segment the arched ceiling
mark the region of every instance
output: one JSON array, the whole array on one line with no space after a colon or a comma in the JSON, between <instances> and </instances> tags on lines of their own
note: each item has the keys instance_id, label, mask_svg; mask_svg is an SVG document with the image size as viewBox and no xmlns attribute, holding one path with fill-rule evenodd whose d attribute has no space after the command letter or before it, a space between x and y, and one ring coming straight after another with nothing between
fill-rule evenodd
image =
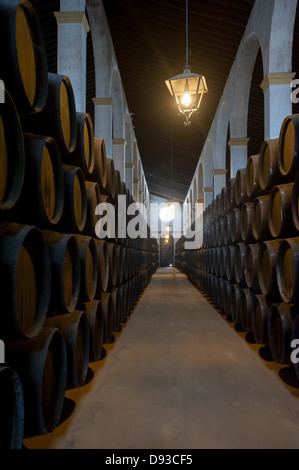
<instances>
[{"instance_id":1,"label":"arched ceiling","mask_svg":"<svg viewBox=\"0 0 299 470\"><path fill-rule=\"evenodd\" d=\"M186 47L186 0L102 0L104 5L129 109L132 115L138 146L150 194L183 202L185 198L232 65L254 4L254 0L189 0L189 63L192 71L206 76L209 93L204 96L199 114L193 114L191 127L185 127L183 117L179 115L165 84L165 80L182 72L185 65ZM263 140L263 93L260 86L263 76L262 61L259 53L253 76L248 121L249 155L257 153ZM59 10L59 0L31 0L38 12L45 37L50 71L56 72L57 27L53 11ZM91 37L89 32L88 39L87 89L87 111L93 116L94 76ZM293 71L299 70L299 19L297 14L295 29L294 61ZM294 106L295 113L298 107Z\"/></svg>"},{"instance_id":2,"label":"arched ceiling","mask_svg":"<svg viewBox=\"0 0 299 470\"><path fill-rule=\"evenodd\" d=\"M206 138L213 120L216 110L253 6L254 0L189 0L188 24L189 28L189 63L191 71L206 76L209 94L204 95L199 114L193 114L191 127L184 127L184 117L179 114L165 84L165 80L183 72L186 60L186 0L103 0L129 108L132 114L138 145L150 193L169 199L174 199L182 202L185 198Z\"/></svg>"}]
</instances>

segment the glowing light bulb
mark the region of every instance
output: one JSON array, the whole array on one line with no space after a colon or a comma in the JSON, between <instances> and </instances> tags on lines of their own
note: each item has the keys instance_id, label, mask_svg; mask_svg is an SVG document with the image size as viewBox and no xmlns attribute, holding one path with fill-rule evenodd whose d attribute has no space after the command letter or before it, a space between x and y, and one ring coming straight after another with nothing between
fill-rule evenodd
<instances>
[{"instance_id":1,"label":"glowing light bulb","mask_svg":"<svg viewBox=\"0 0 299 470\"><path fill-rule=\"evenodd\" d=\"M189 106L191 103L191 96L190 96L188 80L186 80L185 88L183 97L182 98L182 105L185 106Z\"/></svg>"},{"instance_id":2,"label":"glowing light bulb","mask_svg":"<svg viewBox=\"0 0 299 470\"><path fill-rule=\"evenodd\" d=\"M185 91L185 92L182 98L182 103L185 107L186 106L190 105L191 101L191 97L189 91Z\"/></svg>"}]
</instances>

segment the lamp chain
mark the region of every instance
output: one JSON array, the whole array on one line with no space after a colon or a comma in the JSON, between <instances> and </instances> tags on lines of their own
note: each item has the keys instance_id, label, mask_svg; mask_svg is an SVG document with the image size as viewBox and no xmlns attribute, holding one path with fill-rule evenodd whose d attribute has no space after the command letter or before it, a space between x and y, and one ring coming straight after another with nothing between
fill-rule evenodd
<instances>
[{"instance_id":1,"label":"lamp chain","mask_svg":"<svg viewBox=\"0 0 299 470\"><path fill-rule=\"evenodd\" d=\"M186 67L188 67L188 57L189 53L188 38L188 0L186 0Z\"/></svg>"}]
</instances>

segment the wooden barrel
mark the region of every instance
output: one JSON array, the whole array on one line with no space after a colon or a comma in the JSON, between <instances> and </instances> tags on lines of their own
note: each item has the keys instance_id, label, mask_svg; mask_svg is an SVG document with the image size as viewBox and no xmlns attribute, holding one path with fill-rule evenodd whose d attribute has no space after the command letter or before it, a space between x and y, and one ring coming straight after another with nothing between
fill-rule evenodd
<instances>
[{"instance_id":1,"label":"wooden barrel","mask_svg":"<svg viewBox=\"0 0 299 470\"><path fill-rule=\"evenodd\" d=\"M85 180L82 170L80 168L67 165L63 165L64 179L64 210L60 221L57 226L57 229L62 232L69 233L82 233L84 230L87 218L87 194Z\"/></svg>"},{"instance_id":2,"label":"wooden barrel","mask_svg":"<svg viewBox=\"0 0 299 470\"><path fill-rule=\"evenodd\" d=\"M278 248L277 259L277 281L278 287L281 297L284 302L297 303L299 302L299 237L282 240Z\"/></svg>"},{"instance_id":3,"label":"wooden barrel","mask_svg":"<svg viewBox=\"0 0 299 470\"><path fill-rule=\"evenodd\" d=\"M121 323L125 323L127 319L127 315L128 317L130 313L130 297L131 293L130 288L130 284L127 280L122 286L123 290L122 302L121 317Z\"/></svg>"},{"instance_id":4,"label":"wooden barrel","mask_svg":"<svg viewBox=\"0 0 299 470\"><path fill-rule=\"evenodd\" d=\"M76 310L72 312L47 318L45 322L45 326L57 328L62 332L65 340L67 355L67 378L66 389L72 389L80 387L84 385L87 377L90 348L90 329L86 313L82 310Z\"/></svg>"},{"instance_id":5,"label":"wooden barrel","mask_svg":"<svg viewBox=\"0 0 299 470\"><path fill-rule=\"evenodd\" d=\"M241 208L241 233L242 241L248 243L253 243L255 240L253 234L252 217L253 219L253 202L250 201L243 204Z\"/></svg>"},{"instance_id":6,"label":"wooden barrel","mask_svg":"<svg viewBox=\"0 0 299 470\"><path fill-rule=\"evenodd\" d=\"M129 274L130 272L128 264L129 250L129 248L125 246L122 246L122 253L121 253L123 269L123 274L122 283L126 282L129 278L130 277Z\"/></svg>"},{"instance_id":7,"label":"wooden barrel","mask_svg":"<svg viewBox=\"0 0 299 470\"><path fill-rule=\"evenodd\" d=\"M226 247L225 263L226 277L229 282L234 283L236 282L236 275L235 271L236 261L236 249L235 245L230 245Z\"/></svg>"},{"instance_id":8,"label":"wooden barrel","mask_svg":"<svg viewBox=\"0 0 299 470\"><path fill-rule=\"evenodd\" d=\"M1 176L0 181L0 211L4 213L1 215L5 217L5 213L14 207L20 196L24 181L25 167L25 150L22 130L20 120L15 105L7 91L5 89L5 103L0 104L0 172Z\"/></svg>"},{"instance_id":9,"label":"wooden barrel","mask_svg":"<svg viewBox=\"0 0 299 470\"><path fill-rule=\"evenodd\" d=\"M0 266L2 275L1 302L2 308L6 315L0 315L0 323L1 339L11 341L35 336L41 329L48 311L51 289L51 262L48 247L42 233L38 228L14 223L2 223L0 227Z\"/></svg>"},{"instance_id":10,"label":"wooden barrel","mask_svg":"<svg viewBox=\"0 0 299 470\"><path fill-rule=\"evenodd\" d=\"M221 286L223 290L222 293L222 312L228 321L231 321L233 312L232 309L232 303L233 285L230 281L226 280L225 281L223 285Z\"/></svg>"},{"instance_id":11,"label":"wooden barrel","mask_svg":"<svg viewBox=\"0 0 299 470\"><path fill-rule=\"evenodd\" d=\"M117 269L118 265L117 250L116 245L113 243L109 243L108 241L107 246L109 261L109 277L108 288L109 290L117 284Z\"/></svg>"},{"instance_id":12,"label":"wooden barrel","mask_svg":"<svg viewBox=\"0 0 299 470\"><path fill-rule=\"evenodd\" d=\"M226 204L227 204L226 208L228 212L231 212L234 207L236 207L235 191L236 179L234 178L230 178L228 183L227 192L227 197Z\"/></svg>"},{"instance_id":13,"label":"wooden barrel","mask_svg":"<svg viewBox=\"0 0 299 470\"><path fill-rule=\"evenodd\" d=\"M271 192L270 196L269 205L269 226L271 234L274 238L280 238L291 237L295 234L296 230L293 222L292 209L293 188L294 184L293 183L289 183L274 187Z\"/></svg>"},{"instance_id":14,"label":"wooden barrel","mask_svg":"<svg viewBox=\"0 0 299 470\"><path fill-rule=\"evenodd\" d=\"M65 395L67 375L67 353L65 341L60 329L44 326L37 336L13 342L7 344L6 348L7 364L15 370L20 378L23 387L24 399L24 438L33 437L39 435L51 433L58 425L63 409Z\"/></svg>"},{"instance_id":15,"label":"wooden barrel","mask_svg":"<svg viewBox=\"0 0 299 470\"><path fill-rule=\"evenodd\" d=\"M114 201L116 193L115 180L115 169L114 162L112 158L106 158L107 166L107 183L105 188L103 188L102 192L107 195Z\"/></svg>"},{"instance_id":16,"label":"wooden barrel","mask_svg":"<svg viewBox=\"0 0 299 470\"><path fill-rule=\"evenodd\" d=\"M225 218L227 214L223 215L223 217L222 215L216 223L216 235L217 245L220 246L224 245L225 244L224 240L225 228Z\"/></svg>"},{"instance_id":17,"label":"wooden barrel","mask_svg":"<svg viewBox=\"0 0 299 470\"><path fill-rule=\"evenodd\" d=\"M268 344L268 320L271 303L265 295L261 294L257 294L254 296L253 303L252 330L255 340L257 344L266 345Z\"/></svg>"},{"instance_id":18,"label":"wooden barrel","mask_svg":"<svg viewBox=\"0 0 299 470\"><path fill-rule=\"evenodd\" d=\"M232 214L233 213L229 212L224 216L223 231L223 241L224 245L230 245L232 242L231 230Z\"/></svg>"},{"instance_id":19,"label":"wooden barrel","mask_svg":"<svg viewBox=\"0 0 299 470\"><path fill-rule=\"evenodd\" d=\"M120 245L116 245L115 248L116 252L117 266L117 277L116 284L118 285L122 283L124 278L124 271L125 257L126 253L124 251L122 246Z\"/></svg>"},{"instance_id":20,"label":"wooden barrel","mask_svg":"<svg viewBox=\"0 0 299 470\"><path fill-rule=\"evenodd\" d=\"M102 240L95 239L96 246L97 250L98 260L98 282L96 294L96 298L100 300L101 293L107 291L109 282L109 257L107 243Z\"/></svg>"},{"instance_id":21,"label":"wooden barrel","mask_svg":"<svg viewBox=\"0 0 299 470\"><path fill-rule=\"evenodd\" d=\"M292 326L291 337L291 342L292 340L291 347L292 355L295 355L295 358L291 358L297 380L299 381L299 370L298 353L298 349L299 329L299 316L296 316L293 320ZM295 339L295 345L292 344Z\"/></svg>"},{"instance_id":22,"label":"wooden barrel","mask_svg":"<svg viewBox=\"0 0 299 470\"><path fill-rule=\"evenodd\" d=\"M67 164L80 167L83 172L85 179L89 180L94 171L95 162L94 141L94 130L92 120L90 115L86 113L80 112L76 112L77 134L77 138L76 145L72 153L64 156L64 163Z\"/></svg>"},{"instance_id":23,"label":"wooden barrel","mask_svg":"<svg viewBox=\"0 0 299 470\"><path fill-rule=\"evenodd\" d=\"M240 297L240 323L244 331L251 332L252 330L252 326L253 306L253 301L254 295L252 291L250 289L246 288L242 288L241 290Z\"/></svg>"},{"instance_id":24,"label":"wooden barrel","mask_svg":"<svg viewBox=\"0 0 299 470\"><path fill-rule=\"evenodd\" d=\"M24 433L24 397L22 384L18 375L15 370L10 367L4 366L0 366L0 394L1 398L0 405L0 450L21 450L22 448Z\"/></svg>"},{"instance_id":25,"label":"wooden barrel","mask_svg":"<svg viewBox=\"0 0 299 470\"><path fill-rule=\"evenodd\" d=\"M101 203L101 196L100 189L98 183L87 181L85 181L87 201L87 216L85 225L84 230L84 234L94 237L96 237L96 230L98 220L99 222L100 216L95 214L99 211L96 211L97 206Z\"/></svg>"},{"instance_id":26,"label":"wooden barrel","mask_svg":"<svg viewBox=\"0 0 299 470\"><path fill-rule=\"evenodd\" d=\"M75 234L74 236L76 240L78 245L81 264L81 278L79 299L79 303L94 300L96 294L98 283L98 253L96 245L94 238L87 236L79 235Z\"/></svg>"},{"instance_id":27,"label":"wooden barrel","mask_svg":"<svg viewBox=\"0 0 299 470\"><path fill-rule=\"evenodd\" d=\"M246 187L246 179L247 177L246 172L246 168L242 169L239 169L236 174L235 183L235 197L236 205L240 207L243 203L248 201L248 199Z\"/></svg>"},{"instance_id":28,"label":"wooden barrel","mask_svg":"<svg viewBox=\"0 0 299 470\"><path fill-rule=\"evenodd\" d=\"M60 149L62 156L72 153L76 147L77 137L77 118L75 100L72 85L68 77L63 75L48 73L48 96L46 104L42 111L31 115L22 116L22 124L24 132L54 137Z\"/></svg>"},{"instance_id":29,"label":"wooden barrel","mask_svg":"<svg viewBox=\"0 0 299 470\"><path fill-rule=\"evenodd\" d=\"M231 227L230 225L231 231L231 237L232 243L238 243L242 241L241 230L241 212L239 208L235 208L232 210L231 221Z\"/></svg>"},{"instance_id":30,"label":"wooden barrel","mask_svg":"<svg viewBox=\"0 0 299 470\"><path fill-rule=\"evenodd\" d=\"M299 169L299 144L298 133L299 115L295 114L285 118L282 125L279 137L278 150L278 165L281 176L283 176L285 182L289 181L293 181L294 177Z\"/></svg>"},{"instance_id":31,"label":"wooden barrel","mask_svg":"<svg viewBox=\"0 0 299 470\"><path fill-rule=\"evenodd\" d=\"M227 207L228 193L228 189L227 187L223 187L221 191L221 209L220 216L224 216L227 212Z\"/></svg>"},{"instance_id":32,"label":"wooden barrel","mask_svg":"<svg viewBox=\"0 0 299 470\"><path fill-rule=\"evenodd\" d=\"M125 323L126 321L126 306L127 300L125 297L126 293L125 288L125 283L118 285L120 301L120 329L121 327L121 323Z\"/></svg>"},{"instance_id":33,"label":"wooden barrel","mask_svg":"<svg viewBox=\"0 0 299 470\"><path fill-rule=\"evenodd\" d=\"M277 300L281 300L279 293L277 281L277 276L276 272L278 251L282 239L275 239L261 242L259 250L258 259L258 272L259 284L262 294Z\"/></svg>"},{"instance_id":34,"label":"wooden barrel","mask_svg":"<svg viewBox=\"0 0 299 470\"><path fill-rule=\"evenodd\" d=\"M247 287L251 289L254 293L261 293L260 288L258 274L258 259L260 243L256 243L254 244L249 244L246 246L245 257L245 276Z\"/></svg>"},{"instance_id":35,"label":"wooden barrel","mask_svg":"<svg viewBox=\"0 0 299 470\"><path fill-rule=\"evenodd\" d=\"M248 157L248 160L246 168L246 191L247 195L249 198L253 198L261 194L261 189L259 185L259 158L260 158L259 154Z\"/></svg>"},{"instance_id":36,"label":"wooden barrel","mask_svg":"<svg viewBox=\"0 0 299 470\"><path fill-rule=\"evenodd\" d=\"M219 270L220 277L227 279L226 278L226 256L227 252L226 247L220 247L220 250L218 254Z\"/></svg>"},{"instance_id":37,"label":"wooden barrel","mask_svg":"<svg viewBox=\"0 0 299 470\"><path fill-rule=\"evenodd\" d=\"M235 324L239 325L241 321L240 312L241 292L242 287L237 283L233 285L231 303L231 314L232 320Z\"/></svg>"},{"instance_id":38,"label":"wooden barrel","mask_svg":"<svg viewBox=\"0 0 299 470\"><path fill-rule=\"evenodd\" d=\"M263 142L260 150L259 167L259 184L262 191L270 192L274 186L283 182L282 176L279 171L278 162L278 147L279 139L271 139Z\"/></svg>"},{"instance_id":39,"label":"wooden barrel","mask_svg":"<svg viewBox=\"0 0 299 470\"><path fill-rule=\"evenodd\" d=\"M273 238L270 231L269 222L269 213L270 195L262 195L264 196L259 196L254 199L253 205L252 228L254 237L256 241L261 241L271 239Z\"/></svg>"},{"instance_id":40,"label":"wooden barrel","mask_svg":"<svg viewBox=\"0 0 299 470\"><path fill-rule=\"evenodd\" d=\"M111 292L104 292L103 294L102 292L101 303L103 316L104 326L104 338L103 340L104 344L111 343L113 340L114 315L114 306L112 298Z\"/></svg>"},{"instance_id":41,"label":"wooden barrel","mask_svg":"<svg viewBox=\"0 0 299 470\"><path fill-rule=\"evenodd\" d=\"M104 139L96 138L95 136L94 141L94 170L92 174L89 178L90 181L93 181L98 183L100 187L101 192L105 191L107 184L107 163L106 148Z\"/></svg>"},{"instance_id":42,"label":"wooden barrel","mask_svg":"<svg viewBox=\"0 0 299 470\"><path fill-rule=\"evenodd\" d=\"M0 74L1 78L5 83L17 107L19 114L26 114L41 111L46 104L48 84L48 72L46 51L43 36L37 14L31 3L27 1L14 0L6 1L0 3L0 35L2 47L0 70Z\"/></svg>"},{"instance_id":43,"label":"wooden barrel","mask_svg":"<svg viewBox=\"0 0 299 470\"><path fill-rule=\"evenodd\" d=\"M276 363L290 365L291 363L290 359L291 353L292 327L294 319L298 316L299 310L297 306L287 303L276 303L271 305L268 320L268 341L271 354Z\"/></svg>"},{"instance_id":44,"label":"wooden barrel","mask_svg":"<svg viewBox=\"0 0 299 470\"><path fill-rule=\"evenodd\" d=\"M51 229L58 224L62 217L64 205L64 178L62 162L60 152L56 143L52 138L28 134L24 134L25 153L26 158L23 188L18 201L13 209L8 215L9 219L17 222L36 225L40 228L47 229Z\"/></svg>"},{"instance_id":45,"label":"wooden barrel","mask_svg":"<svg viewBox=\"0 0 299 470\"><path fill-rule=\"evenodd\" d=\"M121 297L122 291L117 285L117 287L113 287L111 293L112 301L114 306L113 311L114 315L113 316L113 331L118 333L121 329L121 317L122 299Z\"/></svg>"},{"instance_id":46,"label":"wooden barrel","mask_svg":"<svg viewBox=\"0 0 299 470\"><path fill-rule=\"evenodd\" d=\"M101 360L103 350L104 328L104 320L103 318L101 300L93 300L88 302L84 303L84 307L88 321L90 329L90 347L89 362L93 362Z\"/></svg>"},{"instance_id":47,"label":"wooden barrel","mask_svg":"<svg viewBox=\"0 0 299 470\"><path fill-rule=\"evenodd\" d=\"M293 223L297 231L299 231L299 172L298 172L294 180L293 187L292 199L291 203L291 207Z\"/></svg>"},{"instance_id":48,"label":"wooden barrel","mask_svg":"<svg viewBox=\"0 0 299 470\"><path fill-rule=\"evenodd\" d=\"M70 234L64 234L52 231L42 231L43 235L47 243L49 250L51 262L51 294L49 307L47 316L62 313L69 313L75 310L79 297L81 281L81 262L78 244L76 238Z\"/></svg>"}]
</instances>

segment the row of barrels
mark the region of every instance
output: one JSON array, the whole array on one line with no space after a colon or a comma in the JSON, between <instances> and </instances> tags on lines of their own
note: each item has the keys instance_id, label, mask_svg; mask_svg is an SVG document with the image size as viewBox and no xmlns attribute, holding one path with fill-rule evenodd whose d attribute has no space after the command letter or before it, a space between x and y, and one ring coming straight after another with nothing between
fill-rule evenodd
<instances>
[{"instance_id":1,"label":"row of barrels","mask_svg":"<svg viewBox=\"0 0 299 470\"><path fill-rule=\"evenodd\" d=\"M0 269L3 281L1 289L3 315L0 321L0 338L5 341L5 366L0 369L0 390L2 398L0 408L0 448L21 448L23 438L52 432L59 423L63 409L65 389L83 386L86 380L89 362L102 359L105 344L113 341L113 333L120 330L156 268L157 242L149 238L132 239L127 236L109 232L101 240L97 235L96 226L103 214L96 214L96 207L103 202L113 204L117 218L113 222L117 228L118 196L124 196L126 222L132 217L126 215L126 209L134 200L111 159L107 158L104 139L95 138L91 119L88 114L76 112L75 101L71 82L67 76L48 73L44 40L36 12L30 2L21 0L0 1L0 35L3 47L3 59L0 65L0 77L5 83L5 103L0 103Z\"/></svg>"},{"instance_id":2,"label":"row of barrels","mask_svg":"<svg viewBox=\"0 0 299 470\"><path fill-rule=\"evenodd\" d=\"M0 265L3 276L3 282L1 287L2 305L7 315L1 316L0 323L1 338L6 341L21 339L27 336L33 336L38 332L44 321L45 317L72 312L79 306L96 298L100 300L102 295L130 281L139 274L153 267L153 253L139 250L80 235L64 234L52 231L43 231L36 227L9 222L0 224Z\"/></svg>"},{"instance_id":3,"label":"row of barrels","mask_svg":"<svg viewBox=\"0 0 299 470\"><path fill-rule=\"evenodd\" d=\"M83 386L86 381L89 363L101 360L105 344L110 343L114 340L114 332L121 331L121 324L125 322L127 316L150 279L153 271L152 266L127 282L101 295L101 300L97 299L83 303L81 307L69 313L46 317L38 332L25 338L5 343L5 375L2 376L2 369L0 369L1 403L1 415L0 440L2 448L22 448L22 439L52 432L59 424L62 415L66 390Z\"/></svg>"},{"instance_id":4,"label":"row of barrels","mask_svg":"<svg viewBox=\"0 0 299 470\"><path fill-rule=\"evenodd\" d=\"M297 173L294 182L282 184L274 187L268 195L258 196L251 200L243 203L240 207L235 207L217 220L209 222L205 220L204 237L204 247L223 246L239 242L252 243L259 242L263 240L290 237L296 236L299 232L299 214L298 210L299 194L299 173Z\"/></svg>"},{"instance_id":5,"label":"row of barrels","mask_svg":"<svg viewBox=\"0 0 299 470\"><path fill-rule=\"evenodd\" d=\"M227 187L222 188L221 192L205 210L205 214L209 222L216 220L225 215L235 207L241 208L242 204L253 200L257 197L270 194L274 187L294 182L296 176L299 170L298 145L296 134L298 134L299 119L299 115L295 114L286 117L281 127L279 138L267 140L262 143L259 154L250 156L248 160L246 168L240 169L236 172L236 177L230 179Z\"/></svg>"},{"instance_id":6,"label":"row of barrels","mask_svg":"<svg viewBox=\"0 0 299 470\"><path fill-rule=\"evenodd\" d=\"M296 375L299 381L299 370L297 364L291 362L291 341L298 338L298 329L299 297L298 292L299 270L298 187L299 183L298 156L298 114L286 118L282 124L280 138L262 143L260 154L249 158L247 167L239 171L237 175L205 211L203 231L204 235L202 248L195 250L185 251L182 238L176 248L177 267L186 274L193 284L208 296L211 301L230 322L234 322L241 330L252 333L257 344L268 345L274 361L283 364L294 365Z\"/></svg>"},{"instance_id":7,"label":"row of barrels","mask_svg":"<svg viewBox=\"0 0 299 470\"><path fill-rule=\"evenodd\" d=\"M114 232L112 236L115 241L139 248L139 241L131 239L125 234L122 238L118 238L117 224L118 220L117 213L118 197L124 198L124 216L127 224L131 216L127 215L127 210L133 199L124 182L121 181L119 171L115 169L113 160L106 156L105 140L94 137L93 125L90 116L85 113L71 113L72 106L67 108L61 98L61 87L65 77L59 76L59 83L50 99L50 103L57 103L54 116L48 120L43 128L21 121L10 95L5 91L6 102L0 106L0 120L1 148L0 219L36 225L43 229L84 234L90 236L97 236L97 223L103 214L95 210L100 203L110 203L115 209ZM74 121L76 127L77 144L71 153L63 153L63 144L58 145L58 137L52 130L53 122L58 123L65 115ZM70 82L67 89L71 97L67 102L75 104ZM41 122L40 113L31 116L37 117L37 122Z\"/></svg>"}]
</instances>

